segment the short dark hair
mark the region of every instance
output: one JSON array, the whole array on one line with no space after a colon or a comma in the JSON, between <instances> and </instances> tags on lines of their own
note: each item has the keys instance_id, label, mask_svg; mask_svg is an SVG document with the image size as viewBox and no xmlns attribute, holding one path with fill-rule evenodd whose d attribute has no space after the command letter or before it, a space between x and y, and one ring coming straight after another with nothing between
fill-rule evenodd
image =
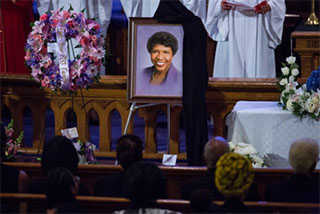
<instances>
[{"instance_id":1,"label":"short dark hair","mask_svg":"<svg viewBox=\"0 0 320 214\"><path fill-rule=\"evenodd\" d=\"M72 174L68 169L61 167L56 167L58 168L53 168L49 170L45 178L44 185L44 191L47 197L46 201L47 203L47 208L52 208L57 206L60 204L70 202L75 202L75 196L72 191L71 188L76 186L73 175Z\"/></svg>"},{"instance_id":2,"label":"short dark hair","mask_svg":"<svg viewBox=\"0 0 320 214\"><path fill-rule=\"evenodd\" d=\"M154 33L148 40L147 43L147 49L150 54L154 46L158 44L163 45L172 49L173 54L174 56L178 49L178 42L176 38L171 33L163 31L159 32Z\"/></svg>"},{"instance_id":3,"label":"short dark hair","mask_svg":"<svg viewBox=\"0 0 320 214\"><path fill-rule=\"evenodd\" d=\"M134 208L141 208L146 206L150 201L154 201L161 198L166 198L166 179L162 172L158 167L158 166L151 162L141 162L136 163L127 170L124 177L123 185L123 189L126 197L130 199Z\"/></svg>"},{"instance_id":4,"label":"short dark hair","mask_svg":"<svg viewBox=\"0 0 320 214\"><path fill-rule=\"evenodd\" d=\"M63 136L55 136L44 145L44 147L41 160L41 164L42 170L44 175L46 175L49 170L56 167L64 167L71 171L73 174L77 173L78 168L79 158L76 150L71 141L67 138Z\"/></svg>"},{"instance_id":5,"label":"short dark hair","mask_svg":"<svg viewBox=\"0 0 320 214\"><path fill-rule=\"evenodd\" d=\"M143 149L143 143L141 139L137 136L132 134L128 134L121 136L118 140L116 146L116 157L118 161L124 170L128 169L130 166L137 162L142 160L143 159L142 155Z\"/></svg>"}]
</instances>

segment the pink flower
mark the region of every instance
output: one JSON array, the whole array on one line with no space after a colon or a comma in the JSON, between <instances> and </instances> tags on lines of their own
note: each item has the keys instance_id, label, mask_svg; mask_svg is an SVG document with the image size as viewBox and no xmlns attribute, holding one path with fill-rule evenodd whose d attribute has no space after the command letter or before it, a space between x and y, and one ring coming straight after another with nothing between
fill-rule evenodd
<instances>
[{"instance_id":1,"label":"pink flower","mask_svg":"<svg viewBox=\"0 0 320 214\"><path fill-rule=\"evenodd\" d=\"M98 58L94 56L90 56L90 59L95 62L97 62L99 59Z\"/></svg>"},{"instance_id":2,"label":"pink flower","mask_svg":"<svg viewBox=\"0 0 320 214\"><path fill-rule=\"evenodd\" d=\"M68 11L67 11L63 11L63 18L67 19L72 16L70 14Z\"/></svg>"},{"instance_id":3,"label":"pink flower","mask_svg":"<svg viewBox=\"0 0 320 214\"><path fill-rule=\"evenodd\" d=\"M56 19L52 19L53 24L50 25L55 28L58 23L58 20Z\"/></svg>"},{"instance_id":4,"label":"pink flower","mask_svg":"<svg viewBox=\"0 0 320 214\"><path fill-rule=\"evenodd\" d=\"M50 81L48 76L45 76L43 80L41 80L41 85L44 87L49 87L49 83Z\"/></svg>"},{"instance_id":5,"label":"pink flower","mask_svg":"<svg viewBox=\"0 0 320 214\"><path fill-rule=\"evenodd\" d=\"M7 137L12 137L14 132L15 131L11 128L7 129L9 128L5 128L5 132Z\"/></svg>"},{"instance_id":6,"label":"pink flower","mask_svg":"<svg viewBox=\"0 0 320 214\"><path fill-rule=\"evenodd\" d=\"M47 46L45 46L43 45L40 52L42 53L40 54L46 55L47 53Z\"/></svg>"},{"instance_id":7,"label":"pink flower","mask_svg":"<svg viewBox=\"0 0 320 214\"><path fill-rule=\"evenodd\" d=\"M47 14L42 14L40 17L40 21L44 21L47 20L48 17Z\"/></svg>"},{"instance_id":8,"label":"pink flower","mask_svg":"<svg viewBox=\"0 0 320 214\"><path fill-rule=\"evenodd\" d=\"M80 41L80 44L84 47L88 45L88 39L86 37L82 37Z\"/></svg>"},{"instance_id":9,"label":"pink flower","mask_svg":"<svg viewBox=\"0 0 320 214\"><path fill-rule=\"evenodd\" d=\"M52 63L52 61L49 57L48 59L44 65L45 66L43 67L47 69ZM46 77L49 79L47 75Z\"/></svg>"},{"instance_id":10,"label":"pink flower","mask_svg":"<svg viewBox=\"0 0 320 214\"><path fill-rule=\"evenodd\" d=\"M74 26L74 22L71 20L67 22L68 26L71 28L75 27Z\"/></svg>"},{"instance_id":11,"label":"pink flower","mask_svg":"<svg viewBox=\"0 0 320 214\"><path fill-rule=\"evenodd\" d=\"M31 53L28 49L26 52L26 56L24 57L25 61L26 61L30 60L31 56Z\"/></svg>"}]
</instances>

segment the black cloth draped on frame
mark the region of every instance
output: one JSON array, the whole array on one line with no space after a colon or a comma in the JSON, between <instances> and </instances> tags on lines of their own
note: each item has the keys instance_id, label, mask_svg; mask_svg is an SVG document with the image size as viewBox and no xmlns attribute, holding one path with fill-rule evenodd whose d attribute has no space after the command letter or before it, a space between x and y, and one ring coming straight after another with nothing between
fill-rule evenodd
<instances>
[{"instance_id":1,"label":"black cloth draped on frame","mask_svg":"<svg viewBox=\"0 0 320 214\"><path fill-rule=\"evenodd\" d=\"M206 58L206 49L207 33L202 23L200 18L196 16L190 11L178 0L161 0L157 10L153 18L165 23L182 24L184 30L183 53L183 104L184 114L187 157L188 165L192 166L203 165L202 155L204 146L208 139L207 119L206 110L206 103L205 94L208 82L208 78Z\"/></svg>"}]
</instances>

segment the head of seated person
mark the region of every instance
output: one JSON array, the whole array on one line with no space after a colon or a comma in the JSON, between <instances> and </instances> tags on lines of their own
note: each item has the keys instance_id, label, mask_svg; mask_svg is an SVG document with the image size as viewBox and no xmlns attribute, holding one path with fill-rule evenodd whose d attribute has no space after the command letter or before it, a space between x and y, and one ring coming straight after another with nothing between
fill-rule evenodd
<instances>
[{"instance_id":1,"label":"head of seated person","mask_svg":"<svg viewBox=\"0 0 320 214\"><path fill-rule=\"evenodd\" d=\"M158 167L158 166L153 163L149 162L137 162L126 171L123 184L123 188L125 193L125 196L130 199L132 204L133 208L139 208L152 207L157 199L166 198L166 179L162 172Z\"/></svg>"},{"instance_id":2,"label":"head of seated person","mask_svg":"<svg viewBox=\"0 0 320 214\"><path fill-rule=\"evenodd\" d=\"M204 149L204 158L208 169L214 169L216 168L216 164L220 157L224 154L230 151L229 145L227 141L223 137L217 136L207 142Z\"/></svg>"},{"instance_id":3,"label":"head of seated person","mask_svg":"<svg viewBox=\"0 0 320 214\"><path fill-rule=\"evenodd\" d=\"M246 158L242 155L233 152L229 152L220 157L218 161L216 166L215 179L215 183L217 188L225 197L226 201L235 199L242 201L244 200L253 181L254 175L252 169L252 165L251 161Z\"/></svg>"},{"instance_id":4,"label":"head of seated person","mask_svg":"<svg viewBox=\"0 0 320 214\"><path fill-rule=\"evenodd\" d=\"M76 150L71 141L67 138L63 136L55 136L47 142L44 146L43 152L42 155L41 164L42 170L44 175L46 175L50 169L57 167L62 167L66 168L71 171L71 173L75 175L77 172L78 168L79 158Z\"/></svg>"},{"instance_id":5,"label":"head of seated person","mask_svg":"<svg viewBox=\"0 0 320 214\"><path fill-rule=\"evenodd\" d=\"M124 170L126 170L132 165L137 162L142 160L143 158L142 154L143 152L143 143L139 137L135 135L131 134L127 134L122 136L118 139L116 146L116 156L117 160L120 164Z\"/></svg>"},{"instance_id":6,"label":"head of seated person","mask_svg":"<svg viewBox=\"0 0 320 214\"><path fill-rule=\"evenodd\" d=\"M290 148L289 155L289 159L290 165L292 166L294 174L310 175L315 168L318 160L319 158L319 145L316 140L309 138L304 138L296 141L292 143Z\"/></svg>"},{"instance_id":7,"label":"head of seated person","mask_svg":"<svg viewBox=\"0 0 320 214\"><path fill-rule=\"evenodd\" d=\"M56 167L58 168L53 168L49 170L45 178L44 185L44 192L46 195L46 203L47 209L55 212L57 208L65 204L75 204L76 200L75 198L78 192L79 188L79 180L66 168L60 167Z\"/></svg>"}]
</instances>

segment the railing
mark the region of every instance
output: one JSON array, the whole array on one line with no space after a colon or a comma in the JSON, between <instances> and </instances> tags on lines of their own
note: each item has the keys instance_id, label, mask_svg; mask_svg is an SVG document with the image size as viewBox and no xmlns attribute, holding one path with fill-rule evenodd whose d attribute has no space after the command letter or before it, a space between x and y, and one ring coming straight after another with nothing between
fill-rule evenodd
<instances>
[{"instance_id":1,"label":"railing","mask_svg":"<svg viewBox=\"0 0 320 214\"><path fill-rule=\"evenodd\" d=\"M99 157L115 157L115 153L111 148L112 129L111 124L111 113L115 110L119 112L121 119L121 127L123 133L129 112L130 105L127 101L127 92L126 88L127 76L103 76L99 84L95 84L88 90L78 91L77 95L71 97L66 95L55 94L48 90L40 90L39 85L28 76L1 75L1 111L5 106L10 110L11 116L15 121L14 125L15 135L24 129L23 124L23 113L26 106L32 111L33 131L33 143L31 148L23 147L21 152L31 153L35 153L42 147L44 139L44 130L46 122L46 112L49 108L54 112L55 128L55 133L60 133L61 129L66 128L67 119L67 115L70 110L74 110L77 120L77 128L79 132L79 138L85 142L90 136L88 127L89 121L89 113L92 109L96 111L99 119L99 148L95 154ZM279 100L279 93L276 87L276 79L218 79L210 78L206 95L207 99L207 108L208 116L212 116L214 123L213 135L226 136L225 123L225 117L229 114L238 100L252 100L275 101ZM145 126L145 145L144 158L161 158L162 154L158 153L157 149L156 124L157 115L161 112L167 113L167 105L158 105L137 110L140 117L143 118ZM170 140L167 153L174 154L178 154L178 159L185 159L187 154L180 152L179 129L180 118L182 115L183 107L176 105L170 105ZM128 128L128 133L132 133L134 124L131 119Z\"/></svg>"}]
</instances>

